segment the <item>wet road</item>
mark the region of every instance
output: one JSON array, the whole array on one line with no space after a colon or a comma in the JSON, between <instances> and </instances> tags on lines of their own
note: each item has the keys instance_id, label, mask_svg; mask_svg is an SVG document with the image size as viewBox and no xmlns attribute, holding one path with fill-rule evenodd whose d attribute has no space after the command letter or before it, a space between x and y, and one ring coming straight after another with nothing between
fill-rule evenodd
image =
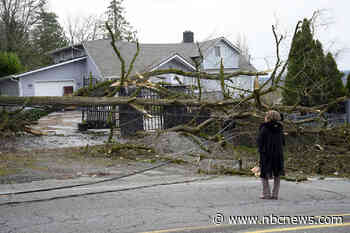
<instances>
[{"instance_id":1,"label":"wet road","mask_svg":"<svg viewBox=\"0 0 350 233\"><path fill-rule=\"evenodd\" d=\"M6 197L0 198L0 232L107 232L204 232L260 232L277 232L276 227L282 229L278 232L287 232L289 227L295 227L294 232L350 232L349 217L345 214L350 214L349 180L336 179L314 180L303 183L282 182L281 189L281 198L277 200L262 200L258 198L260 191L260 181L254 178L226 177L187 177L177 173L169 175L168 171L156 170L107 184L58 191L54 192ZM298 224L292 226L244 224L230 224L229 216L271 216L311 216L340 215L344 216L344 225L340 227L330 226L322 228L304 228L314 226ZM99 192L109 190L115 191L96 194L55 199L51 197L90 192ZM45 201L32 203L28 202L12 205L1 204L10 201L28 201L38 199L51 199ZM213 220L218 213L224 216L223 222L219 225L214 225ZM181 183L181 181L192 180L196 178L206 179L191 182ZM11 190L19 190L21 186L11 186ZM7 190L10 186L1 186L0 190ZM166 184L174 181L180 182L175 184ZM275 231L266 231L271 228Z\"/></svg>"}]
</instances>

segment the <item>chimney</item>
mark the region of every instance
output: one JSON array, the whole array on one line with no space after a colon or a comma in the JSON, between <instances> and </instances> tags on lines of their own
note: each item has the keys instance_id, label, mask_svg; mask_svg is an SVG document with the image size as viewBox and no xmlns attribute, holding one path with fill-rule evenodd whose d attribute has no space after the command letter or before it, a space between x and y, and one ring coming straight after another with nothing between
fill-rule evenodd
<instances>
[{"instance_id":1,"label":"chimney","mask_svg":"<svg viewBox=\"0 0 350 233\"><path fill-rule=\"evenodd\" d=\"M191 31L184 31L183 34L183 43L193 43L194 41L194 33Z\"/></svg>"}]
</instances>

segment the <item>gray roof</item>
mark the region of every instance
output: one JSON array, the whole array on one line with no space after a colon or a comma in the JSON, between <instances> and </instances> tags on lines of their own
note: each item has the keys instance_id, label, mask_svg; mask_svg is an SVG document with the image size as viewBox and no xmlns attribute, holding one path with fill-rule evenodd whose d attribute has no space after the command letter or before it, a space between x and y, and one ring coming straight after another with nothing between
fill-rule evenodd
<instances>
[{"instance_id":1,"label":"gray roof","mask_svg":"<svg viewBox=\"0 0 350 233\"><path fill-rule=\"evenodd\" d=\"M198 49L196 43L176 43L172 44L140 44L140 53L134 65L133 73L137 72L141 73L142 72L148 71L163 62L168 58L176 54L182 57L186 61L194 66L195 65L192 58L199 56ZM121 71L120 62L112 48L110 39L100 39L102 40L89 41L84 43L84 46L87 51L87 54L92 58L99 69L103 77L119 76ZM118 41L117 46L122 56L126 63L126 68L127 70L136 51L136 44L130 42ZM216 39L200 42L199 45L204 56L206 52L220 40L225 39L221 37ZM244 59L240 59L240 70L249 71L256 71L256 69ZM239 51L239 49L235 47L229 42L227 41L230 45L230 46Z\"/></svg>"},{"instance_id":2,"label":"gray roof","mask_svg":"<svg viewBox=\"0 0 350 233\"><path fill-rule=\"evenodd\" d=\"M61 48L56 49L48 51L49 52L46 52L47 55L51 55L65 50L70 50L73 48L71 47L76 48L82 49L83 47L83 46L80 42L79 44L75 44L72 46L68 46Z\"/></svg>"}]
</instances>

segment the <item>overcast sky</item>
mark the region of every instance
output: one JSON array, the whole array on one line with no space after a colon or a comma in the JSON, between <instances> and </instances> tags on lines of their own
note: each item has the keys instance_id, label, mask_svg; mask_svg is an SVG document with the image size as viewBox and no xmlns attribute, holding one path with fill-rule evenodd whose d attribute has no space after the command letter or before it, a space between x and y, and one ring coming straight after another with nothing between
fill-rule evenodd
<instances>
[{"instance_id":1,"label":"overcast sky","mask_svg":"<svg viewBox=\"0 0 350 233\"><path fill-rule=\"evenodd\" d=\"M127 20L138 30L138 37L141 43L176 43L182 41L182 31L189 30L194 32L195 40L200 41L217 37L224 36L232 42L237 40L238 35L244 35L252 56L252 63L259 69L266 69L273 66L272 59L275 53L275 46L271 26L277 23L281 33L290 35L293 31L297 21L306 17L310 18L315 10L327 9L320 22L325 23L329 26L320 28L317 34L324 46L324 50L333 52L342 51L337 59L338 66L341 70L350 69L350 30L347 24L350 20L350 1L346 0L296 0L290 1L282 0L180 0L124 0ZM50 7L60 18L62 24L68 17L83 16L94 14L99 15L105 11L110 0L50 0ZM282 53L286 54L290 41L286 41L282 49Z\"/></svg>"}]
</instances>

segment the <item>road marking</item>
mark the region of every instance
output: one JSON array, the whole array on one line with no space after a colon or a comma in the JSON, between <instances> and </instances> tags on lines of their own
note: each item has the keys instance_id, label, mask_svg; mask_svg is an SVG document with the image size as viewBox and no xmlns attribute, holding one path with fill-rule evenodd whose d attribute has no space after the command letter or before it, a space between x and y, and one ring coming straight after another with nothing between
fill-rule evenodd
<instances>
[{"instance_id":1,"label":"road marking","mask_svg":"<svg viewBox=\"0 0 350 233\"><path fill-rule=\"evenodd\" d=\"M247 233L267 233L278 232L293 231L302 230L313 229L324 228L339 227L343 227L350 226L350 223L344 223L342 224L333 224L321 225L305 226L295 227L283 228L273 229L261 230L249 232L244 232Z\"/></svg>"},{"instance_id":2,"label":"road marking","mask_svg":"<svg viewBox=\"0 0 350 233\"><path fill-rule=\"evenodd\" d=\"M265 233L280 232L291 231L302 230L313 229L324 228L339 227L343 227L350 226L350 223L345 223L341 224L337 224L317 225L309 226L291 227L274 229L258 230L259 231L245 232L246 233ZM227 225L216 225L206 226L192 227L188 227L172 229L160 230L156 231L144 232L142 233L168 233L185 231L204 230L212 229L217 228L221 228L225 227L234 226L234 225L225 224Z\"/></svg>"},{"instance_id":3,"label":"road marking","mask_svg":"<svg viewBox=\"0 0 350 233\"><path fill-rule=\"evenodd\" d=\"M310 229L337 227L341 227L350 226L350 223L344 223L340 224L334 224L316 225L308 226L292 227L273 229L259 230L251 232L244 232L247 233L266 233L275 232L292 231ZM235 226L232 224L224 224L220 225L211 225L207 226L187 227L171 229L167 229L155 231L142 232L145 233L168 233L185 231L204 230L218 228L222 228L226 227ZM333 214L331 215L322 215L325 216L350 216L350 214ZM314 216L318 218L323 216Z\"/></svg>"},{"instance_id":4,"label":"road marking","mask_svg":"<svg viewBox=\"0 0 350 233\"><path fill-rule=\"evenodd\" d=\"M223 225L211 225L207 226L189 227L180 228L170 229L160 230L156 231L144 232L142 233L168 233L186 231L203 230L210 229L227 227L232 226L234 225L225 224L221 224Z\"/></svg>"}]
</instances>

